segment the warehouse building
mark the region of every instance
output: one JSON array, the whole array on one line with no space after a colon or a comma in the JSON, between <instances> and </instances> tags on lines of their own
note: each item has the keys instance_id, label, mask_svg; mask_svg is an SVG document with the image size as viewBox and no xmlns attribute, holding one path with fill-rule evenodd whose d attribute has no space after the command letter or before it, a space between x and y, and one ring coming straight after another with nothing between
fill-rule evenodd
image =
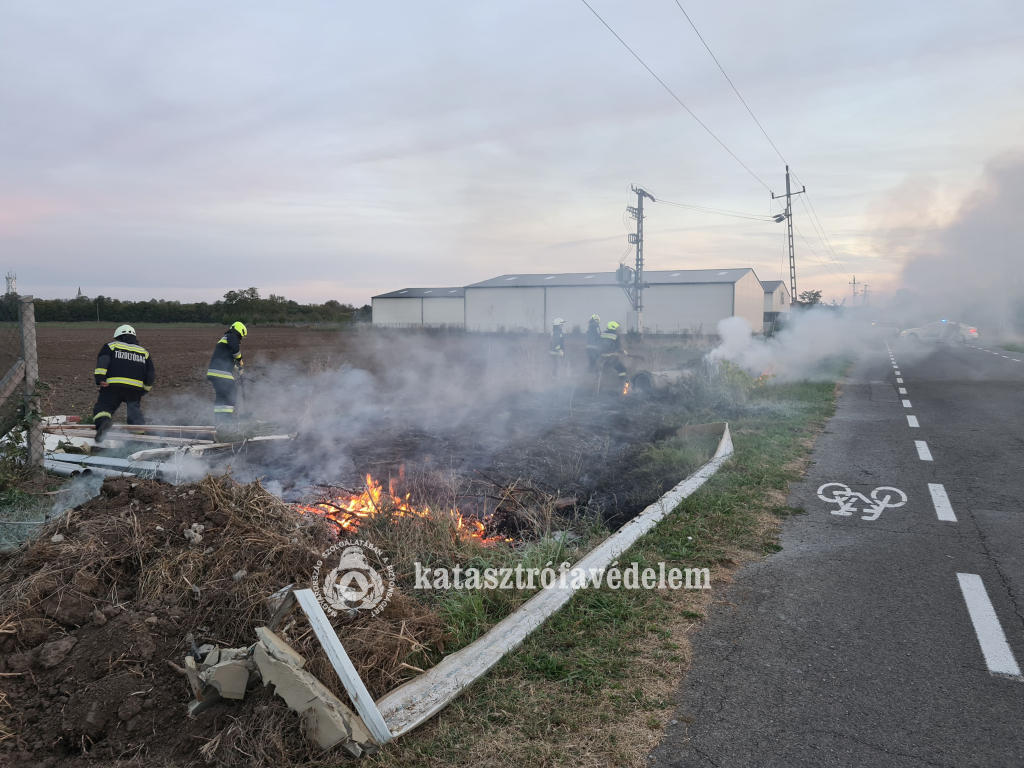
<instances>
[{"instance_id":1,"label":"warehouse building","mask_svg":"<svg viewBox=\"0 0 1024 768\"><path fill-rule=\"evenodd\" d=\"M604 322L616 320L629 329L637 326L629 302L613 271L587 273L505 275L467 286L465 290L465 328L474 331L518 331L547 332L556 316L565 319L567 330L584 329L591 315L597 313ZM719 320L736 315L745 317L756 331L762 329L765 297L764 288L751 268L722 270L677 270L645 271L644 276L647 286L643 293L643 329L651 333L716 332Z\"/></svg>"},{"instance_id":2,"label":"warehouse building","mask_svg":"<svg viewBox=\"0 0 1024 768\"><path fill-rule=\"evenodd\" d=\"M463 327L465 322L464 287L445 287L443 288L407 288L371 297L372 325L390 327L411 327L415 326L438 327Z\"/></svg>"}]
</instances>

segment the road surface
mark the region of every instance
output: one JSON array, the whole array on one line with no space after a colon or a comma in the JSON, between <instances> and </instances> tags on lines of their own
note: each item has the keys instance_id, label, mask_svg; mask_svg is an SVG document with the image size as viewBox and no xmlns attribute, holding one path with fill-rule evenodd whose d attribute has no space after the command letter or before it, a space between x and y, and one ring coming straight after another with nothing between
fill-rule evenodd
<instances>
[{"instance_id":1,"label":"road surface","mask_svg":"<svg viewBox=\"0 0 1024 768\"><path fill-rule=\"evenodd\" d=\"M834 415L816 445L806 481L792 487L789 504L807 511L784 522L779 553L742 571L725 599L698 635L694 661L679 696L680 708L661 745L650 755L649 765L688 768L755 766L1024 766L1024 497L1024 356L981 343L936 346L929 355L902 342L881 342L851 369Z\"/></svg>"}]
</instances>

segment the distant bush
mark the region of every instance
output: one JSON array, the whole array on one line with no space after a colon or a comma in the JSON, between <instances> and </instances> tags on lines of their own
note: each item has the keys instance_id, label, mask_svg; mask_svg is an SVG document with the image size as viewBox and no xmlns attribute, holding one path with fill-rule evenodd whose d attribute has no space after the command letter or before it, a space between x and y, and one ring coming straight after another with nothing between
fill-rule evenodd
<instances>
[{"instance_id":1,"label":"distant bush","mask_svg":"<svg viewBox=\"0 0 1024 768\"><path fill-rule=\"evenodd\" d=\"M358 320L369 315L369 305L359 308L332 299L322 304L302 304L274 294L262 299L256 287L236 291L228 291L221 301L188 303L153 299L148 301L123 301L103 296L92 299L84 297L67 300L35 300L35 314L37 322L85 322L97 320L114 323L229 323L240 320L246 323L335 322Z\"/></svg>"}]
</instances>

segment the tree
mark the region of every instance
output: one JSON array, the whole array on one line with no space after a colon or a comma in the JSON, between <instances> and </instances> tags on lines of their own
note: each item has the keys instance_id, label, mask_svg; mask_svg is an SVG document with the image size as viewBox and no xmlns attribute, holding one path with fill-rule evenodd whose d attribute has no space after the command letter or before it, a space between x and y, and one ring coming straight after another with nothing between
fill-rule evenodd
<instances>
[{"instance_id":1,"label":"tree","mask_svg":"<svg viewBox=\"0 0 1024 768\"><path fill-rule=\"evenodd\" d=\"M822 290L809 290L807 291L800 292L799 297L799 303L804 306L812 306L821 303Z\"/></svg>"}]
</instances>

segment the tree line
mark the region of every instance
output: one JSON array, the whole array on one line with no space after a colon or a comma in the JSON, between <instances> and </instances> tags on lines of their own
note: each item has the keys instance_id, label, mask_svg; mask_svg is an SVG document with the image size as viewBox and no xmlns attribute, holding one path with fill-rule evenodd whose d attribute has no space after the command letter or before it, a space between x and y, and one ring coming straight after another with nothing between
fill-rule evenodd
<instances>
[{"instance_id":1,"label":"tree line","mask_svg":"<svg viewBox=\"0 0 1024 768\"><path fill-rule=\"evenodd\" d=\"M73 322L96 321L116 323L214 323L227 324L240 320L246 323L344 322L370 319L370 305L359 308L333 300L320 304L304 304L273 294L266 298L260 296L258 289L252 287L243 290L228 291L220 301L187 303L154 299L147 301L124 301L104 296L46 300L37 298L34 302L36 322Z\"/></svg>"}]
</instances>

